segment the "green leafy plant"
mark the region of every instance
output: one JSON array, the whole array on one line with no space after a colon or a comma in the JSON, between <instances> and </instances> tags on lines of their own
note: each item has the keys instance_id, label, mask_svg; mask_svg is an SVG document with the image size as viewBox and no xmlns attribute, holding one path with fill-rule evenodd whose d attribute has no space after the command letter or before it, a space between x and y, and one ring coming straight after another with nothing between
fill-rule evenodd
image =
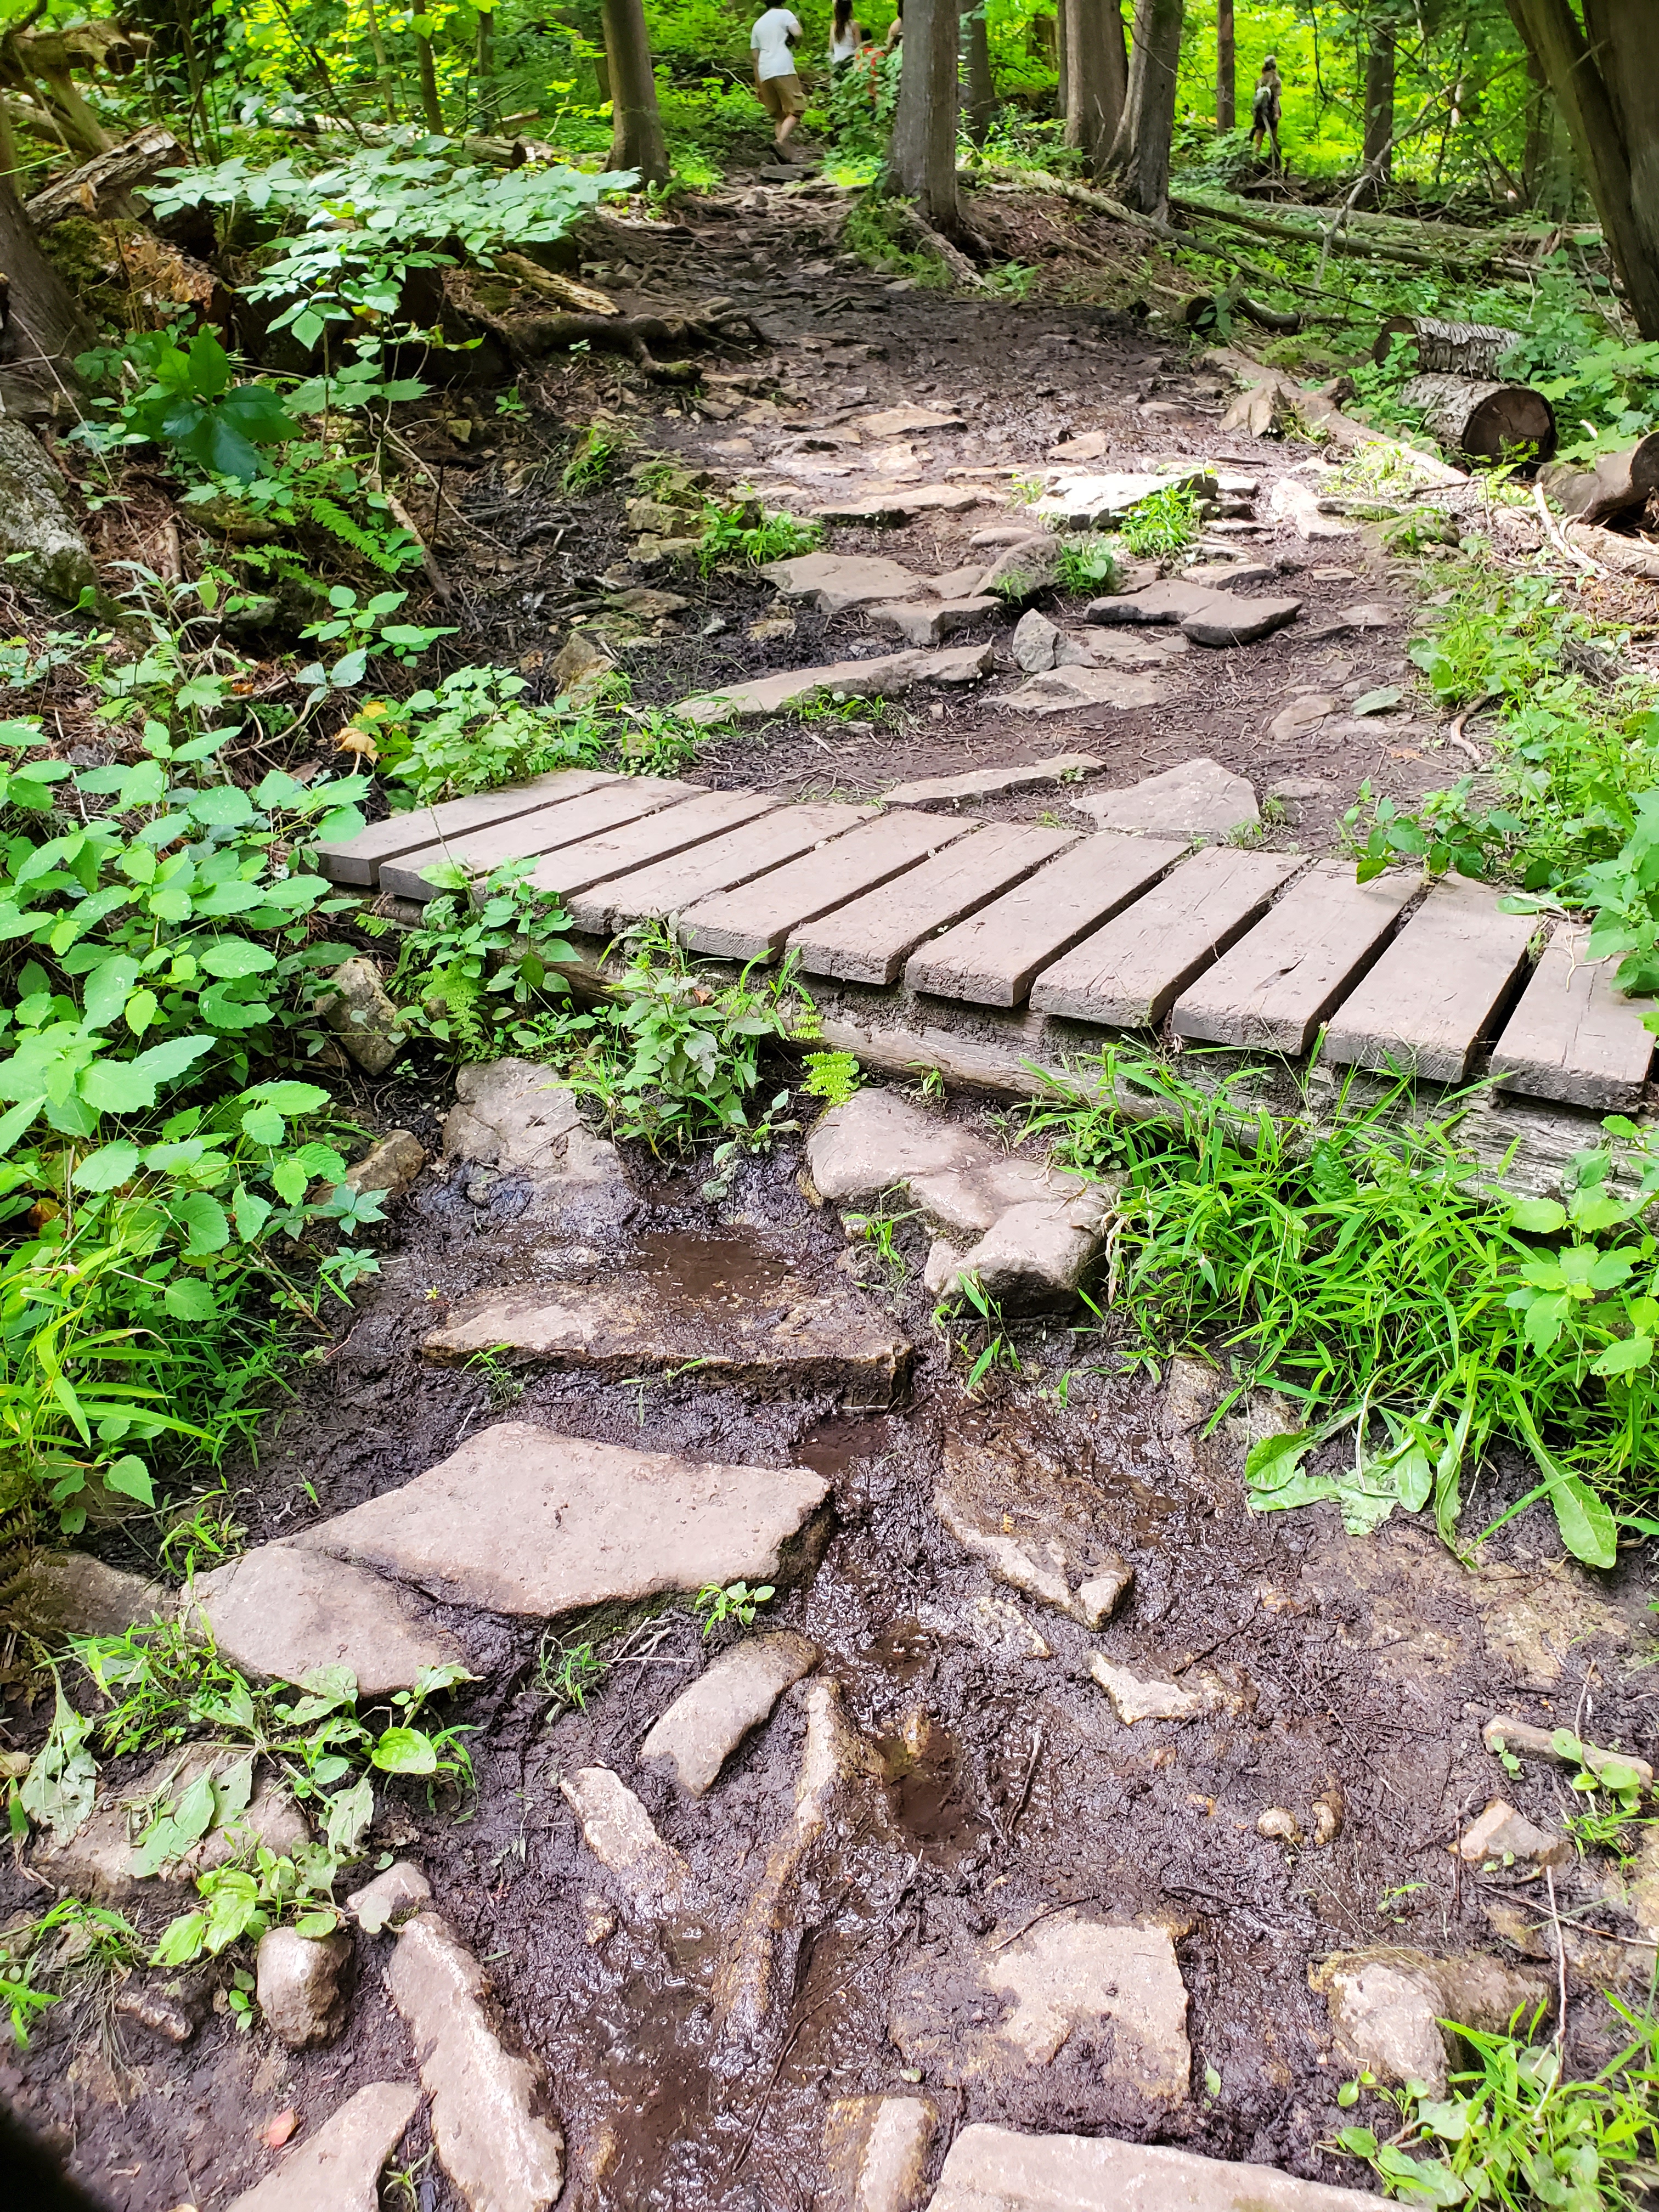
<instances>
[{"instance_id":1,"label":"green leafy plant","mask_svg":"<svg viewBox=\"0 0 1659 2212\"><path fill-rule=\"evenodd\" d=\"M694 1601L694 1612L703 1620L702 1632L705 1639L726 1621L734 1621L742 1632L752 1629L758 1608L771 1601L776 1593L769 1583L750 1588L745 1582L738 1581L726 1586L708 1584L699 1591Z\"/></svg>"},{"instance_id":2,"label":"green leafy plant","mask_svg":"<svg viewBox=\"0 0 1659 2212\"><path fill-rule=\"evenodd\" d=\"M822 531L817 524L802 523L786 513L765 513L756 500L744 500L729 506L706 501L702 510L698 557L700 571L706 575L723 562L740 561L754 567L811 552L822 542Z\"/></svg>"},{"instance_id":3,"label":"green leafy plant","mask_svg":"<svg viewBox=\"0 0 1659 2212\"><path fill-rule=\"evenodd\" d=\"M608 1664L599 1655L598 1646L591 1640L567 1643L550 1630L544 1632L538 1650L533 1675L537 1690L550 1700L544 1724L550 1725L566 1711L585 1711L589 1695L596 1689L608 1671Z\"/></svg>"},{"instance_id":4,"label":"green leafy plant","mask_svg":"<svg viewBox=\"0 0 1659 2212\"><path fill-rule=\"evenodd\" d=\"M1119 522L1118 533L1126 550L1137 557L1166 556L1184 550L1200 533L1203 518L1193 490L1183 485L1170 485L1151 494L1125 512Z\"/></svg>"},{"instance_id":5,"label":"green leafy plant","mask_svg":"<svg viewBox=\"0 0 1659 2212\"><path fill-rule=\"evenodd\" d=\"M845 1103L859 1089L861 1072L856 1055L848 1051L823 1051L805 1054L805 1076L801 1088L806 1097L823 1101L830 1109Z\"/></svg>"},{"instance_id":6,"label":"green leafy plant","mask_svg":"<svg viewBox=\"0 0 1659 2212\"><path fill-rule=\"evenodd\" d=\"M129 356L152 381L118 408L111 431L94 433L94 443L154 443L171 447L204 471L245 484L270 466L264 450L299 434L301 428L271 386L258 382L233 383L233 364L215 331L204 328L184 349L168 333L135 333L128 343Z\"/></svg>"},{"instance_id":7,"label":"green leafy plant","mask_svg":"<svg viewBox=\"0 0 1659 2212\"><path fill-rule=\"evenodd\" d=\"M429 873L451 887L426 907L420 927L404 934L390 988L415 1033L428 1035L459 1059L497 1058L504 1048L539 1053L580 1034L586 1019L568 1012L568 989L557 965L575 960L575 950L562 935L570 920L556 895L539 891L526 880L536 862L520 859L493 872L474 896L466 871L455 863L435 864Z\"/></svg>"},{"instance_id":8,"label":"green leafy plant","mask_svg":"<svg viewBox=\"0 0 1659 2212\"><path fill-rule=\"evenodd\" d=\"M1062 589L1076 592L1109 591L1116 588L1121 568L1117 553L1109 538L1103 534L1090 533L1066 538L1061 543L1058 565L1058 580Z\"/></svg>"},{"instance_id":9,"label":"green leafy plant","mask_svg":"<svg viewBox=\"0 0 1659 2212\"><path fill-rule=\"evenodd\" d=\"M422 806L520 781L565 766L596 766L606 758L617 731L586 708L574 709L564 702L531 703L528 680L509 670L489 665L461 667L447 675L434 689L416 690L401 700L370 700L356 710L350 729L369 746L378 768L398 787L392 803Z\"/></svg>"},{"instance_id":10,"label":"green leafy plant","mask_svg":"<svg viewBox=\"0 0 1659 2212\"><path fill-rule=\"evenodd\" d=\"M380 591L362 602L352 587L337 584L327 592L330 616L304 628L301 637L326 644L344 641L346 648L325 672L319 663L300 671L299 680L318 690L350 689L362 682L370 660L389 651L398 662L411 662L441 638L456 634L453 626L428 626L388 621L407 603L407 592Z\"/></svg>"},{"instance_id":11,"label":"green leafy plant","mask_svg":"<svg viewBox=\"0 0 1659 2212\"><path fill-rule=\"evenodd\" d=\"M623 434L595 423L587 427L580 435L562 470L560 479L561 489L568 494L585 492L597 488L616 466L629 443Z\"/></svg>"},{"instance_id":12,"label":"green leafy plant","mask_svg":"<svg viewBox=\"0 0 1659 2212\"><path fill-rule=\"evenodd\" d=\"M14 1923L0 1932L0 2005L7 2009L15 2044L26 2048L32 2022L47 2008L62 2001L65 1990L46 1988L48 1980L83 1990L105 1984L143 1955L139 1934L118 1912L65 1896L33 1919Z\"/></svg>"}]
</instances>

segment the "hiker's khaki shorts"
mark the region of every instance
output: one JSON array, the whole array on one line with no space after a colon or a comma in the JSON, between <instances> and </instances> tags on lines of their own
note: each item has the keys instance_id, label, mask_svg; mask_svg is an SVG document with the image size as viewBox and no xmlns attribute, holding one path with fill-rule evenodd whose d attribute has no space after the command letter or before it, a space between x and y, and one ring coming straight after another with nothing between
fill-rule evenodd
<instances>
[{"instance_id":1,"label":"hiker's khaki shorts","mask_svg":"<svg viewBox=\"0 0 1659 2212\"><path fill-rule=\"evenodd\" d=\"M806 99L799 77L793 73L760 80L758 88L760 97L767 111L774 118L781 120L788 116L799 117L805 112Z\"/></svg>"}]
</instances>

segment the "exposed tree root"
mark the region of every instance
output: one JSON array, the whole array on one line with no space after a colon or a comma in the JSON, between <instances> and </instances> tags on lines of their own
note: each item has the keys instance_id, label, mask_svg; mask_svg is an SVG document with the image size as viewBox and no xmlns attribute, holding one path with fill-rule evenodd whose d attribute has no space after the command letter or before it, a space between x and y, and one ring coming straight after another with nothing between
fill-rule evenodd
<instances>
[{"instance_id":1,"label":"exposed tree root","mask_svg":"<svg viewBox=\"0 0 1659 2212\"><path fill-rule=\"evenodd\" d=\"M741 310L718 306L698 314L665 316L553 311L501 315L483 306L466 271L458 271L446 287L454 305L462 313L498 338L515 359L532 359L581 343L627 354L653 381L695 383L702 371L695 360L661 361L654 349L726 348L740 337L758 343L760 336L750 317Z\"/></svg>"}]
</instances>

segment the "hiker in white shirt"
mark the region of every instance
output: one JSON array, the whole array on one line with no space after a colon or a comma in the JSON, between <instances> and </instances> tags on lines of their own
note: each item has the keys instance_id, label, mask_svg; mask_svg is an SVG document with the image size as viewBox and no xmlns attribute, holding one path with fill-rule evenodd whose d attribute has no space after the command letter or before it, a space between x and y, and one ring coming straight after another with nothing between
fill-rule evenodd
<instances>
[{"instance_id":1,"label":"hiker in white shirt","mask_svg":"<svg viewBox=\"0 0 1659 2212\"><path fill-rule=\"evenodd\" d=\"M793 46L804 33L799 19L787 8L771 7L760 15L751 27L750 43L757 94L774 122L775 147L781 158L787 159L787 144L807 102L796 70Z\"/></svg>"}]
</instances>

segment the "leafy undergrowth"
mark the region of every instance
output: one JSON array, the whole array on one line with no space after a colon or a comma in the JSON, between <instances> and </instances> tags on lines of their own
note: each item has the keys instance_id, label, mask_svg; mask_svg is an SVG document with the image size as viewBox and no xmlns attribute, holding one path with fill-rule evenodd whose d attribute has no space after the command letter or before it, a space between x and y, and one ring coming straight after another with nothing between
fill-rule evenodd
<instances>
[{"instance_id":1,"label":"leafy undergrowth","mask_svg":"<svg viewBox=\"0 0 1659 2212\"><path fill-rule=\"evenodd\" d=\"M1148 1362L1182 1348L1213 1351L1231 1367L1235 1396L1255 1386L1284 1394L1294 1425L1255 1445L1246 1471L1253 1504L1261 1511L1334 1499L1351 1531L1370 1529L1395 1510L1431 1510L1447 1543L1470 1548L1526 1504L1547 1497L1572 1555L1602 1567L1614 1563L1621 1519L1643 1534L1654 1525L1639 1516L1659 1486L1659 1421L1653 1360L1659 1333L1659 1250L1648 1220L1659 1183L1659 1152L1628 1121L1609 1119L1605 1145L1574 1156L1568 1201L1512 1201L1491 1190L1458 1139L1455 1098L1437 1122L1408 1120L1404 1083L1375 1105L1354 1104L1345 1090L1330 1113L1268 1114L1244 1103L1250 1077L1235 1073L1209 1093L1151 1058L1109 1050L1098 1062L1098 1100L1058 1083L1030 1114L1031 1132L1053 1136L1061 1165L1122 1177L1103 1307L1118 1341ZM1537 1485L1479 1534L1459 1534L1462 1503L1488 1447L1501 1437L1531 1461Z\"/></svg>"}]
</instances>

